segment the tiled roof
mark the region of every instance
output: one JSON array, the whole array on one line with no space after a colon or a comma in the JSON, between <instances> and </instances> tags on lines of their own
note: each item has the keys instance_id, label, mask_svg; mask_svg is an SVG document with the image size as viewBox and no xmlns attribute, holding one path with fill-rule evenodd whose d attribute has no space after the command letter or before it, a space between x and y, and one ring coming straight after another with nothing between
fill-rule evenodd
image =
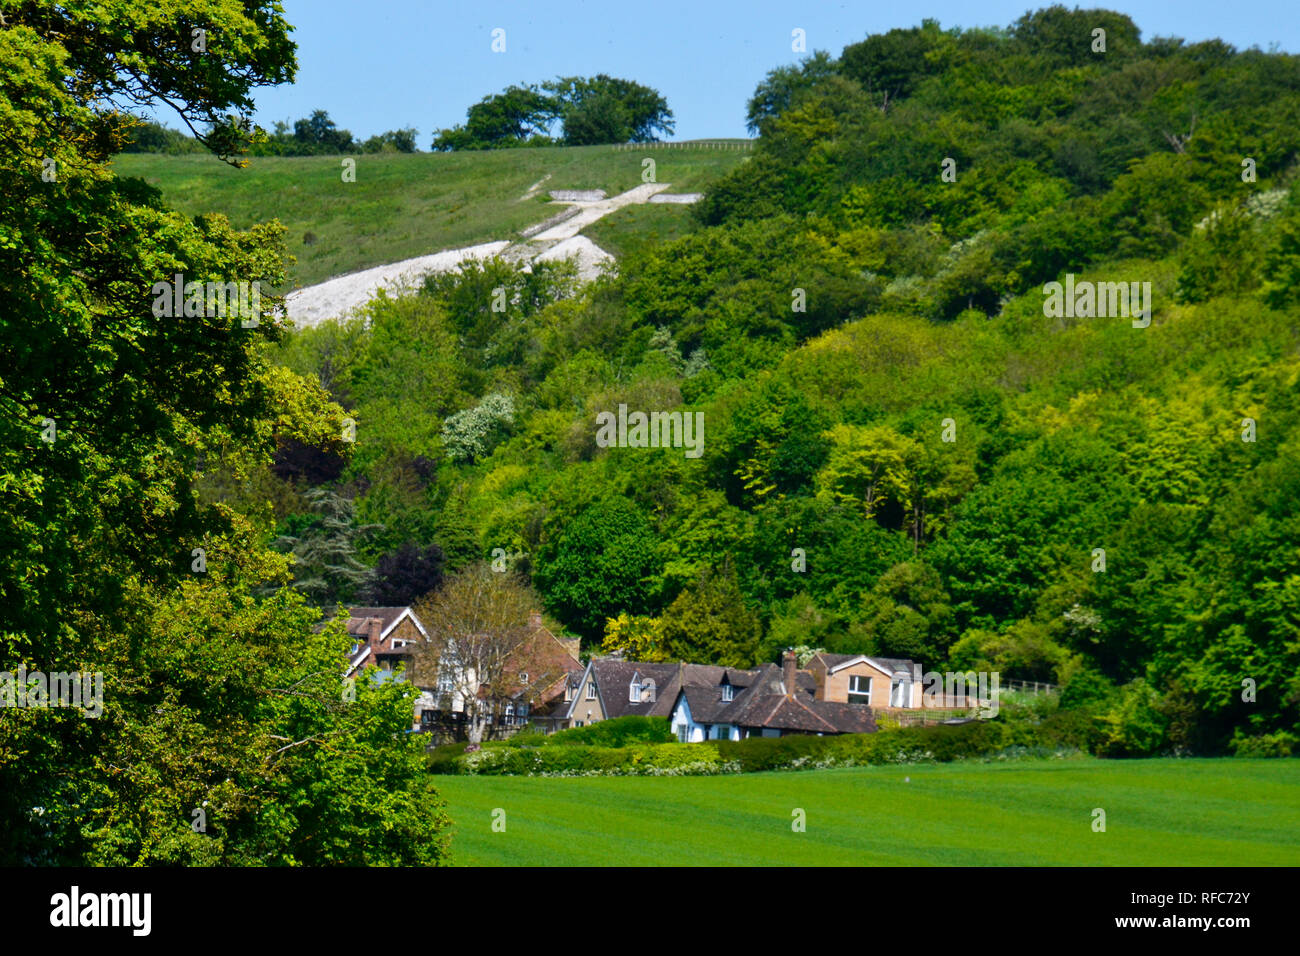
<instances>
[{"instance_id":1,"label":"tiled roof","mask_svg":"<svg viewBox=\"0 0 1300 956\"><path fill-rule=\"evenodd\" d=\"M818 656L832 669L850 661L863 658L886 673L892 675L900 671L911 674L915 665L913 661L909 659L890 658L860 654L840 654L821 652Z\"/></svg>"},{"instance_id":2,"label":"tiled roof","mask_svg":"<svg viewBox=\"0 0 1300 956\"><path fill-rule=\"evenodd\" d=\"M603 704L606 719L631 715L665 716L669 714L679 686L679 665L674 663L655 663L633 662L610 659L597 659L592 661L592 668ZM633 676L639 676L642 680L649 678L655 681L655 700L634 703L628 699Z\"/></svg>"},{"instance_id":3,"label":"tiled roof","mask_svg":"<svg viewBox=\"0 0 1300 956\"><path fill-rule=\"evenodd\" d=\"M348 633L355 636L362 636L366 635L365 620L371 618L379 618L381 622L381 633L389 628L408 608L405 605L396 607L361 607L349 608L349 618L347 626Z\"/></svg>"},{"instance_id":4,"label":"tiled roof","mask_svg":"<svg viewBox=\"0 0 1300 956\"><path fill-rule=\"evenodd\" d=\"M684 685L681 690L694 721L706 724L729 724L737 726L817 733L866 733L877 730L873 712L864 705L820 701L815 698L816 682L812 674L805 671L796 671L796 690L787 696L782 668L766 663L761 667L748 671L726 668L709 668L699 665L684 665ZM736 688L734 700L722 700L722 677ZM710 685L702 679L711 672L716 672L716 682Z\"/></svg>"}]
</instances>

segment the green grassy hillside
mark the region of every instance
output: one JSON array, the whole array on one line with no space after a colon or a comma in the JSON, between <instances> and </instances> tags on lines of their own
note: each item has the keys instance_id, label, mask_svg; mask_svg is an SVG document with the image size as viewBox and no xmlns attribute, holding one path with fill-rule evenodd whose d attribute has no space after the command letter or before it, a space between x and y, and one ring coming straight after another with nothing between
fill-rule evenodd
<instances>
[{"instance_id":1,"label":"green grassy hillside","mask_svg":"<svg viewBox=\"0 0 1300 956\"><path fill-rule=\"evenodd\" d=\"M168 203L188 215L220 211L239 229L275 218L287 226L287 247L298 260L290 274L292 286L308 285L336 275L454 247L506 238L560 210L547 204L550 189L603 189L611 196L640 184L644 158L655 159L657 182L670 183L673 191L697 191L744 161L746 151L685 145L679 148L616 149L608 146L536 148L445 154L379 154L355 156L356 182L342 183L341 157L251 157L247 169L235 169L210 156L123 154L113 160L118 175L140 177L161 190ZM653 209L655 228L677 235L688 221L688 207L671 205ZM520 201L529 188L549 175L533 198Z\"/></svg>"},{"instance_id":2,"label":"green grassy hillside","mask_svg":"<svg viewBox=\"0 0 1300 956\"><path fill-rule=\"evenodd\" d=\"M1295 798L1300 781L1300 763L1282 760L1149 760L1110 762L1082 760L995 765L918 766L680 778L594 778L444 777L437 783L457 824L454 844L457 863L476 865L783 865L1295 865L1300 862L1300 815ZM806 812L806 832L792 832L793 809ZM1106 832L1092 831L1094 808L1106 811ZM505 810L506 832L492 831L493 810Z\"/></svg>"}]
</instances>

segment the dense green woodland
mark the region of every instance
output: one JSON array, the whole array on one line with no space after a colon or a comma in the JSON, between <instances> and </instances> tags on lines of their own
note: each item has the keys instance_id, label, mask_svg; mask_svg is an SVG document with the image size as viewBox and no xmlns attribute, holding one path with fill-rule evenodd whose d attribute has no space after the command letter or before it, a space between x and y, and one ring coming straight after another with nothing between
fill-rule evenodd
<instances>
[{"instance_id":1,"label":"dense green woodland","mask_svg":"<svg viewBox=\"0 0 1300 956\"><path fill-rule=\"evenodd\" d=\"M420 296L374 303L359 320L292 335L277 353L295 371L319 378L358 422L356 448L335 485L355 501L356 521L384 526L358 547L373 559L407 542L441 546L451 568L501 548L537 588L549 611L588 642L651 657L751 664L794 644L916 658L928 668L998 669L1004 677L1061 683L1065 706L1091 706L1108 729L1106 753L1283 751L1294 743L1300 687L1300 431L1297 427L1300 207L1294 186L1300 147L1300 59L1212 42L1139 41L1137 26L1121 14L1053 8L1028 14L1006 31L899 29L768 74L748 107L759 141L754 157L706 194L695 233L621 263L621 276L566 299L562 274L518 276L502 265L430 281ZM597 448L594 416L617 407L705 411L705 455L692 461L675 449ZM1155 306L1148 329L1121 318L1045 318L1042 285L1069 272L1093 281L1151 281ZM304 478L274 487L281 525L302 522ZM504 318L490 310L492 289L506 285L515 304ZM1106 52L1092 52L1094 27L1106 29ZM956 160L955 183L940 177L944 158Z\"/></svg>"},{"instance_id":2,"label":"dense green woodland","mask_svg":"<svg viewBox=\"0 0 1300 956\"><path fill-rule=\"evenodd\" d=\"M8 709L0 715L0 860L43 863L428 863L445 856L445 814L426 777L401 686L358 682L351 702L335 663L351 644L338 621L315 631L319 614L352 601L409 602L459 568L494 558L528 579L548 613L592 648L622 646L638 656L750 665L792 645L913 657L930 669L973 668L1062 684L1061 706L1096 726L1099 754L1289 754L1300 730L1300 341L1300 57L1150 37L1120 13L1040 9L1004 30L899 29L767 74L747 107L757 149L697 205L695 231L622 260L619 275L579 289L563 265L522 274L500 261L428 280L420 294L376 300L355 320L292 333L271 320L243 329L237 317L154 319L149 288L160 278L284 280L283 231L274 223L238 232L219 214L186 219L142 181L114 177L106 164L130 140L130 124L105 99L160 96L182 104L217 155L236 158L249 144L252 88L293 79L294 51L276 3L210 4L213 40L202 58L188 52L188 3L0 3L0 296L8 361L0 377L0 635L6 666L105 671L105 714ZM618 407L704 412L705 453L597 446L595 416ZM1153 319L1045 317L1042 286L1069 273L1094 282L1152 282Z\"/></svg>"}]
</instances>

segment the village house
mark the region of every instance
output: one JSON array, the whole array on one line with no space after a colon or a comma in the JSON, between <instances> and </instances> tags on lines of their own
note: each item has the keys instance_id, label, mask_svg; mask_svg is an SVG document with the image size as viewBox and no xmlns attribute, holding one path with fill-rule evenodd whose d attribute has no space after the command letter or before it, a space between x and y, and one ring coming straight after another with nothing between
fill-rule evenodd
<instances>
[{"instance_id":1,"label":"village house","mask_svg":"<svg viewBox=\"0 0 1300 956\"><path fill-rule=\"evenodd\" d=\"M780 669L772 664L748 671L725 668L717 681L692 680L689 675L677 692L670 718L674 734L680 742L696 742L713 739L738 740L756 736L773 737L795 734L815 734L870 733L878 730L873 709L856 703L835 702L818 698L816 681L810 672L798 670L794 651L785 651Z\"/></svg>"},{"instance_id":2,"label":"village house","mask_svg":"<svg viewBox=\"0 0 1300 956\"><path fill-rule=\"evenodd\" d=\"M456 739L464 725L464 705L452 688L465 686L445 670L427 683L413 680L416 646L431 637L412 607L359 607L350 609L346 628L353 641L344 675L352 678L371 665L377 666L376 681L399 679L411 681L419 692L413 707L413 727L432 732L438 737ZM528 639L511 653L504 667L507 686L498 712L492 715L492 736L507 736L526 724L534 710L548 711L565 693L566 686L584 670L578 659L578 638L560 639L544 626L540 613L530 614Z\"/></svg>"},{"instance_id":3,"label":"village house","mask_svg":"<svg viewBox=\"0 0 1300 956\"><path fill-rule=\"evenodd\" d=\"M918 708L922 705L920 682L914 679L916 667L912 660L817 652L809 662L808 667L816 682L816 696L820 700L844 703L857 703L878 708L904 709Z\"/></svg>"},{"instance_id":4,"label":"village house","mask_svg":"<svg viewBox=\"0 0 1300 956\"><path fill-rule=\"evenodd\" d=\"M873 732L876 728L874 715L877 711L921 707L921 698L910 682L914 666L910 660L819 654L808 670L798 670L793 652L787 652L780 668L770 663L752 670L684 663L650 663L626 661L615 657L594 658L580 674L571 675L564 688L564 694L547 713L534 713L533 725L548 731L584 726L603 720L632 715L663 717L669 721L678 739L686 742L802 733L825 734Z\"/></svg>"},{"instance_id":5,"label":"village house","mask_svg":"<svg viewBox=\"0 0 1300 956\"><path fill-rule=\"evenodd\" d=\"M583 667L578 658L579 638L559 638L544 625L540 612L531 612L528 637L511 652L502 667L497 691L486 739L497 739L509 736L536 719L536 715L549 713L566 695L566 690ZM474 676L452 671L450 666L443 666L430 686L421 686L421 694L416 704L416 719L420 728L431 733L440 741L464 739L466 735L465 687L477 684ZM486 690L479 684L478 693L483 698Z\"/></svg>"},{"instance_id":6,"label":"village house","mask_svg":"<svg viewBox=\"0 0 1300 956\"><path fill-rule=\"evenodd\" d=\"M377 666L382 673L390 676L402 666L409 672L413 645L430 637L411 607L358 607L349 609L347 632L354 639L345 676L352 677L371 664Z\"/></svg>"}]
</instances>

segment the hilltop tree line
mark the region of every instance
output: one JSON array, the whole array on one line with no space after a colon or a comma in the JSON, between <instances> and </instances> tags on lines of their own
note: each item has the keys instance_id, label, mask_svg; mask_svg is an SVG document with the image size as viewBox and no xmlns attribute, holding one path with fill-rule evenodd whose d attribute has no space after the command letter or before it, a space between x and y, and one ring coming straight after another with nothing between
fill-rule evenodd
<instances>
[{"instance_id":1,"label":"hilltop tree line","mask_svg":"<svg viewBox=\"0 0 1300 956\"><path fill-rule=\"evenodd\" d=\"M466 123L440 131L431 145L435 151L492 149L525 146L565 145L570 146L652 142L673 132L676 123L664 97L655 90L635 82L599 74L593 77L563 77L540 84L512 85L500 93L488 95L468 109ZM558 122L560 130L558 137L552 131Z\"/></svg>"},{"instance_id":2,"label":"hilltop tree line","mask_svg":"<svg viewBox=\"0 0 1300 956\"><path fill-rule=\"evenodd\" d=\"M387 131L362 140L357 140L349 130L339 129L326 110L314 110L309 116L292 122L276 120L271 131L252 140L247 147L247 154L258 156L301 156L392 152L411 153L417 151L417 129L409 128ZM130 131L122 152L180 154L206 152L206 147L197 139L152 120L140 120Z\"/></svg>"}]
</instances>

